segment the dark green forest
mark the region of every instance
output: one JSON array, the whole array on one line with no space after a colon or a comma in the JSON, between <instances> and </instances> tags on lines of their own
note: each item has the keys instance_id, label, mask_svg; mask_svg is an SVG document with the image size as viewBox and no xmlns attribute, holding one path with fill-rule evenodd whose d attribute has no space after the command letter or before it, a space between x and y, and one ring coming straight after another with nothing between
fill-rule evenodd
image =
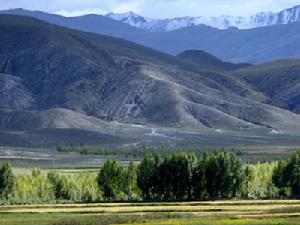
<instances>
[{"instance_id":1,"label":"dark green forest","mask_svg":"<svg viewBox=\"0 0 300 225\"><path fill-rule=\"evenodd\" d=\"M232 152L203 153L199 159L194 153L186 152L171 153L163 156L156 154L146 154L139 164L130 163L126 168L114 160L107 160L99 171L86 171L70 173L64 173L57 171L46 171L36 168L32 170L31 174L14 174L11 165L7 163L0 165L0 204L26 204L84 202L143 201L182 201L228 199L238 198L243 199L288 198L296 198L300 196L300 151L293 154L289 159L265 163L259 163L251 164L245 163Z\"/></svg>"}]
</instances>

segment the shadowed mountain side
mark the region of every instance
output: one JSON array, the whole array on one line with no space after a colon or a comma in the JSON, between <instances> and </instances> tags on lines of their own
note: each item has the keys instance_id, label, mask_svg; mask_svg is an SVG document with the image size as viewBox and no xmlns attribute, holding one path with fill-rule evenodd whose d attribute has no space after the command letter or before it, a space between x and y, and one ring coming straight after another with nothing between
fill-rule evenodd
<instances>
[{"instance_id":1,"label":"shadowed mountain side","mask_svg":"<svg viewBox=\"0 0 300 225\"><path fill-rule=\"evenodd\" d=\"M258 63L285 58L300 58L300 54L298 50L300 47L300 23L292 23L292 24L268 26L246 30L240 30L236 28L230 28L226 30L221 30L203 25L190 27L185 28L169 32L157 33L151 33L145 36L141 36L134 40L138 43L172 54L178 54L186 50L193 49L200 49L210 53L225 61L240 63Z\"/></svg>"},{"instance_id":2,"label":"shadowed mountain side","mask_svg":"<svg viewBox=\"0 0 300 225\"><path fill-rule=\"evenodd\" d=\"M267 97L266 102L273 105L298 113L300 113L300 60L281 60L250 67L245 69L236 71L232 73L237 77L242 78L258 91L263 93Z\"/></svg>"},{"instance_id":3,"label":"shadowed mountain side","mask_svg":"<svg viewBox=\"0 0 300 225\"><path fill-rule=\"evenodd\" d=\"M244 63L236 64L228 62L225 62L210 54L204 51L198 50L188 50L183 52L176 56L182 59L193 63L197 65L206 70L217 71L230 71L240 69L251 66L251 64Z\"/></svg>"},{"instance_id":4,"label":"shadowed mountain side","mask_svg":"<svg viewBox=\"0 0 300 225\"><path fill-rule=\"evenodd\" d=\"M77 113L73 111L65 109L51 109L43 111L31 110L0 110L1 121L0 122L0 129L5 130L27 130L49 128L63 128L68 129L72 128L76 129L97 130L104 129L109 126L107 123L96 118Z\"/></svg>"}]
</instances>

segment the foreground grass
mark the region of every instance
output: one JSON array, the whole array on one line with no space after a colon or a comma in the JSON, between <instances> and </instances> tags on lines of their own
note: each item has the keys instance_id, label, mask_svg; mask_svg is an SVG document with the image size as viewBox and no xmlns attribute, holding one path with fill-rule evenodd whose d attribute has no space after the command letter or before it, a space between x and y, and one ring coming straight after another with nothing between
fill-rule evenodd
<instances>
[{"instance_id":1,"label":"foreground grass","mask_svg":"<svg viewBox=\"0 0 300 225\"><path fill-rule=\"evenodd\" d=\"M188 215L184 216L160 213L150 214L122 214L124 213L116 214L106 214L100 215L75 213L77 214L69 213L10 213L8 214L0 214L0 224L3 225L99 225L122 224L133 224L143 222L143 223L147 222L160 221L171 219L186 219Z\"/></svg>"},{"instance_id":2,"label":"foreground grass","mask_svg":"<svg viewBox=\"0 0 300 225\"><path fill-rule=\"evenodd\" d=\"M90 225L131 224L164 225L239 225L300 225L300 201L216 201L214 202L196 202L174 203L146 203L124 204L120 203L112 204L90 204L56 205L15 206L4 206L0 207L0 225Z\"/></svg>"},{"instance_id":3,"label":"foreground grass","mask_svg":"<svg viewBox=\"0 0 300 225\"><path fill-rule=\"evenodd\" d=\"M300 218L259 218L251 219L247 218L235 219L203 219L173 218L171 218L176 216L169 215L158 215L154 216L146 215L99 215L90 215L92 216L87 215L73 214L69 215L63 214L40 214L36 215L28 214L14 214L10 215L2 215L0 220L1 224L6 225L109 225L114 224L116 225L121 224L128 225L132 224L139 225L300 225Z\"/></svg>"},{"instance_id":4,"label":"foreground grass","mask_svg":"<svg viewBox=\"0 0 300 225\"><path fill-rule=\"evenodd\" d=\"M201 220L175 220L171 221L155 222L145 223L135 224L138 225L188 225L296 225L300 224L300 223L299 219L247 219L236 219L238 220L230 219L205 219Z\"/></svg>"}]
</instances>

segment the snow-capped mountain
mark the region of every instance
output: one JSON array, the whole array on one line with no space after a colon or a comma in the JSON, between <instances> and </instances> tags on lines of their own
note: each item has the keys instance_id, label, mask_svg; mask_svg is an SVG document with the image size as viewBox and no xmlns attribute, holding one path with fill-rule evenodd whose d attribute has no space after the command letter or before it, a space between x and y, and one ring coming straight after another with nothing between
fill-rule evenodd
<instances>
[{"instance_id":1,"label":"snow-capped mountain","mask_svg":"<svg viewBox=\"0 0 300 225\"><path fill-rule=\"evenodd\" d=\"M127 12L129 13L120 14L116 14L112 13L105 15L113 19L124 22L125 23L129 24L136 27L141 27L145 24L148 23L148 20L145 18L139 15L135 14L132 12Z\"/></svg>"},{"instance_id":2,"label":"snow-capped mountain","mask_svg":"<svg viewBox=\"0 0 300 225\"><path fill-rule=\"evenodd\" d=\"M121 21L130 25L136 27L149 31L154 32L159 32L170 31L186 27L200 25L206 25L220 29L227 29L230 27L236 27L240 29L247 29L265 26L293 23L296 22L300 22L300 5L292 8L286 9L277 13L269 12L262 12L252 16L248 17L221 16L219 17L184 17L169 19L153 19L140 16L131 12L122 14L116 14L112 13L105 15L111 18Z\"/></svg>"}]
</instances>

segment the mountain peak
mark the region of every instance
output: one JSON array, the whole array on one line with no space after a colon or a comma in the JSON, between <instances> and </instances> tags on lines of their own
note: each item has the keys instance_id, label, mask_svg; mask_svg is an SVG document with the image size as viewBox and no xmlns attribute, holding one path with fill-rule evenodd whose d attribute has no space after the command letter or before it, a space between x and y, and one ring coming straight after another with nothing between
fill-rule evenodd
<instances>
[{"instance_id":1,"label":"mountain peak","mask_svg":"<svg viewBox=\"0 0 300 225\"><path fill-rule=\"evenodd\" d=\"M140 28L145 29L144 25L148 23L148 20L145 18L141 16L130 11L131 12L123 13L110 13L106 15L106 16L111 18L128 24L132 26Z\"/></svg>"},{"instance_id":2,"label":"mountain peak","mask_svg":"<svg viewBox=\"0 0 300 225\"><path fill-rule=\"evenodd\" d=\"M107 14L106 15L106 16L120 20L122 20L130 17L139 18L145 18L139 15L134 13L135 12L129 11L129 12L123 13L112 13L114 12Z\"/></svg>"}]
</instances>

